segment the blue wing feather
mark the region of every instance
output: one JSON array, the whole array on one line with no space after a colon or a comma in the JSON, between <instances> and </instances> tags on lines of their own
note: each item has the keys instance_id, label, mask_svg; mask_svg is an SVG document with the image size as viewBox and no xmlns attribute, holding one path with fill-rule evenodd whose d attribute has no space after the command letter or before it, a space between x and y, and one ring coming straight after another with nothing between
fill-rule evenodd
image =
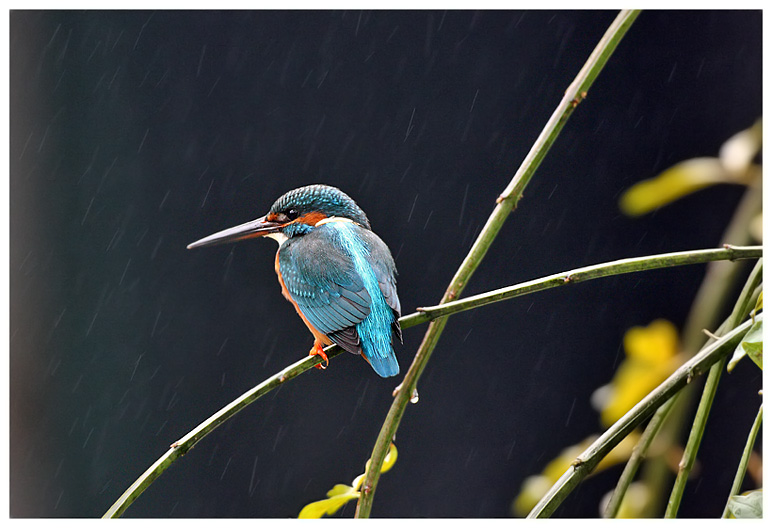
<instances>
[{"instance_id":1,"label":"blue wing feather","mask_svg":"<svg viewBox=\"0 0 772 528\"><path fill-rule=\"evenodd\" d=\"M395 269L389 249L374 233L350 222L330 222L314 229L304 236L290 239L281 246L279 253L279 265L287 291L305 317L320 331L349 352L364 355L379 375L384 377L396 375L400 370L391 345L392 330L401 339L401 332L397 320L400 314L400 306L396 290Z\"/></svg>"}]
</instances>

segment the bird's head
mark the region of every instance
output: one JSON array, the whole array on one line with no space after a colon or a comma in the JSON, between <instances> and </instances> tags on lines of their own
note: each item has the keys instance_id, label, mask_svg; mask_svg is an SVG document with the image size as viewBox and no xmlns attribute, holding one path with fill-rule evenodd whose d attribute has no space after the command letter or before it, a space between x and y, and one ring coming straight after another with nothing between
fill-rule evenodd
<instances>
[{"instance_id":1,"label":"bird's head","mask_svg":"<svg viewBox=\"0 0 772 528\"><path fill-rule=\"evenodd\" d=\"M370 224L364 212L350 197L337 188L325 185L317 184L294 189L284 194L275 201L266 215L257 219L210 235L187 246L188 249L225 243L265 236L276 239L280 244L288 239L304 235L330 219L340 219L352 221L369 230Z\"/></svg>"}]
</instances>

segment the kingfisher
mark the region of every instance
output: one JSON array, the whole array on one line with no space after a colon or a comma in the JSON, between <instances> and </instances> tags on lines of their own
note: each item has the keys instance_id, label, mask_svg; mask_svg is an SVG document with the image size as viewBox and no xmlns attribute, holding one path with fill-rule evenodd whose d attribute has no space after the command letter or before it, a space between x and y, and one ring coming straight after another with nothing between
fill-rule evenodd
<instances>
[{"instance_id":1,"label":"kingfisher","mask_svg":"<svg viewBox=\"0 0 772 528\"><path fill-rule=\"evenodd\" d=\"M189 249L261 237L273 238L279 245L275 259L275 269L283 296L291 303L314 337L314 344L309 354L321 356L323 363L316 368L326 368L329 362L322 346L335 343L348 352L363 356L381 378L399 374L399 365L392 346L393 334L402 342L402 334L399 320L401 309L396 287L396 267L389 248L372 230L367 216L352 198L339 189L328 185L315 184L294 189L279 197L264 216L210 235L188 245Z\"/></svg>"}]
</instances>

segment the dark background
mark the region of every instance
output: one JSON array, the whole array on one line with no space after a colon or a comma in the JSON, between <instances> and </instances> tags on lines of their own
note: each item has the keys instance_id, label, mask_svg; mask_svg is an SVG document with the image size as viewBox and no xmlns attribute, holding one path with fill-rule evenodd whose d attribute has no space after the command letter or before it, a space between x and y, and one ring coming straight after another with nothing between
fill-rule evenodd
<instances>
[{"instance_id":1,"label":"dark background","mask_svg":"<svg viewBox=\"0 0 772 528\"><path fill-rule=\"evenodd\" d=\"M313 339L283 298L273 272L274 242L258 241L189 252L184 246L206 234L261 216L281 193L301 185L322 182L338 186L355 198L396 257L403 313L437 302L506 185L568 86L616 14L612 12L398 12L80 12L12 11L11 15L10 510L13 517L99 516L175 440L249 388L307 353ZM592 263L654 253L716 246L743 189L727 186L707 189L639 220L623 217L615 205L621 191L685 158L716 155L722 142L761 116L761 12L667 12L642 13L566 127L464 294L468 295ZM681 326L704 273L704 265L608 279L553 290L453 316L420 382L420 402L408 409L398 433L399 461L379 483L373 515L391 517L505 517L525 477L537 472L563 448L601 430L588 396L610 379L622 356L620 341L626 329L664 316ZM126 517L287 517L362 472L399 379L381 379L361 360L346 354L276 390L216 431L175 464L127 512ZM747 361L719 387L719 411L709 425L701 471L686 491L683 516L719 516L757 405L762 376ZM614 479L596 478L579 487L557 514L591 517ZM423 333L421 326L407 330L398 357L405 373Z\"/></svg>"}]
</instances>

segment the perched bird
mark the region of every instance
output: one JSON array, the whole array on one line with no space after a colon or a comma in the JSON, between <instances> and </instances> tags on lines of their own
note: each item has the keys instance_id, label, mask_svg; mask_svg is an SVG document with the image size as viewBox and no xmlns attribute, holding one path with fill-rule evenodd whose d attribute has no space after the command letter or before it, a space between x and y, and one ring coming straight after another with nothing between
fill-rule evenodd
<instances>
[{"instance_id":1,"label":"perched bird","mask_svg":"<svg viewBox=\"0 0 772 528\"><path fill-rule=\"evenodd\" d=\"M326 366L329 360L321 347L334 343L351 353L361 354L382 378L399 374L399 367L392 345L392 332L402 341L401 329L398 320L401 310L396 288L396 267L388 247L372 230L364 212L350 197L337 188L325 185L310 185L289 191L276 200L266 215L257 219L216 233L188 245L188 249L266 236L280 243L275 260L275 268L284 297L291 302L314 337L314 345L309 354L321 356Z\"/></svg>"}]
</instances>

